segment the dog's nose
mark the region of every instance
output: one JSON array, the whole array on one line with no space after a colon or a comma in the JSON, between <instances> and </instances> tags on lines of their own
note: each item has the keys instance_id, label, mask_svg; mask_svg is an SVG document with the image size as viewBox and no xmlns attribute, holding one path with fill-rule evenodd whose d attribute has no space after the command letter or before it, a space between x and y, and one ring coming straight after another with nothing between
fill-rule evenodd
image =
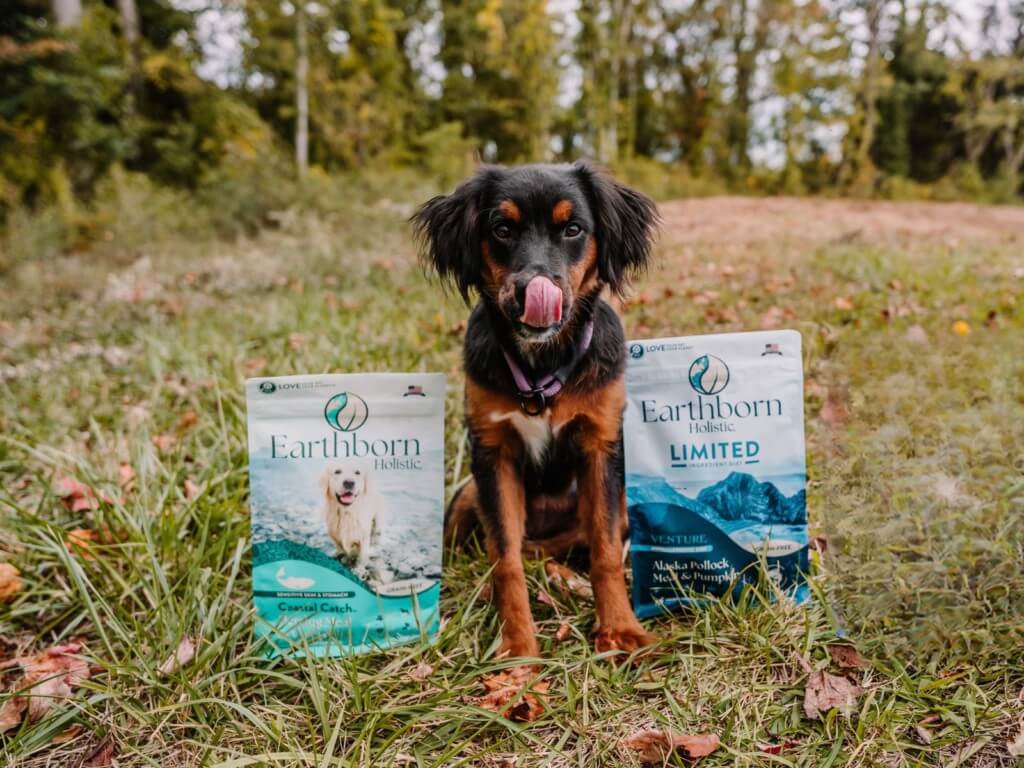
<instances>
[{"instance_id":1,"label":"dog's nose","mask_svg":"<svg viewBox=\"0 0 1024 768\"><path fill-rule=\"evenodd\" d=\"M355 488L355 482L352 480L344 480L342 485L345 490L351 490Z\"/></svg>"}]
</instances>

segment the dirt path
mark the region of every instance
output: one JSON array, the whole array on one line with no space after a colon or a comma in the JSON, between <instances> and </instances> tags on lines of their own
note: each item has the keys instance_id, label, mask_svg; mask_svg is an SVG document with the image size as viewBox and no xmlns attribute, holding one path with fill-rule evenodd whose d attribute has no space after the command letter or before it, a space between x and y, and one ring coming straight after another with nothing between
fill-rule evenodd
<instances>
[{"instance_id":1,"label":"dirt path","mask_svg":"<svg viewBox=\"0 0 1024 768\"><path fill-rule=\"evenodd\" d=\"M964 241L1003 243L1024 242L1024 206L992 206L961 203L890 202L833 199L790 198L714 197L671 201L659 206L664 218L663 243L667 245L709 244L741 249L767 241L782 241L806 246L838 241L882 242L915 238L941 242L953 247Z\"/></svg>"}]
</instances>

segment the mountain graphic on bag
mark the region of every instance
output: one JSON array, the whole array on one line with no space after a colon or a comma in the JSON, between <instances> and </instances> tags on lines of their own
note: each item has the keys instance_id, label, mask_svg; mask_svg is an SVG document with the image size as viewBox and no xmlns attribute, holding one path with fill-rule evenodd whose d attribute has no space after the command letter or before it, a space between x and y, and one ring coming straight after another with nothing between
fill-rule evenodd
<instances>
[{"instance_id":1,"label":"mountain graphic on bag","mask_svg":"<svg viewBox=\"0 0 1024 768\"><path fill-rule=\"evenodd\" d=\"M363 652L432 636L438 629L443 515L444 429L445 377L441 374L343 374L252 379L246 385L248 413L253 552L253 593L257 616L256 635L268 641L268 654L335 656Z\"/></svg>"},{"instance_id":2,"label":"mountain graphic on bag","mask_svg":"<svg viewBox=\"0 0 1024 768\"><path fill-rule=\"evenodd\" d=\"M808 549L801 343L796 331L771 331L634 341L629 344L624 441L634 607L639 617L650 617L687 604L701 593L719 596L759 579L758 561L765 561L768 577L798 601L807 597Z\"/></svg>"}]
</instances>

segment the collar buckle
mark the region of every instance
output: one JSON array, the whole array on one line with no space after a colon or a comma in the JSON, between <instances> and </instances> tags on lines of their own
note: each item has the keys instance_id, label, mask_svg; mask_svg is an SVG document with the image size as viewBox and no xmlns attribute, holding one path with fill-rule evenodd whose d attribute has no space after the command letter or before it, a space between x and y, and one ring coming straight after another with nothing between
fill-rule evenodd
<instances>
[{"instance_id":1,"label":"collar buckle","mask_svg":"<svg viewBox=\"0 0 1024 768\"><path fill-rule=\"evenodd\" d=\"M547 407L547 398L543 388L536 387L527 391L521 391L519 394L519 403L521 408L527 415L534 416L541 414Z\"/></svg>"}]
</instances>

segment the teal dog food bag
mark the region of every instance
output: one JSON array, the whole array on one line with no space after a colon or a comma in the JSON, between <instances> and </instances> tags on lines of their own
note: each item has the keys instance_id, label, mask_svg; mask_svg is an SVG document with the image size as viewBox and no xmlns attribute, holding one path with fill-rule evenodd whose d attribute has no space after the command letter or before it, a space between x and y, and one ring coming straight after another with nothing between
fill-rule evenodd
<instances>
[{"instance_id":1,"label":"teal dog food bag","mask_svg":"<svg viewBox=\"0 0 1024 768\"><path fill-rule=\"evenodd\" d=\"M639 617L651 617L688 603L696 592L718 596L759 580L759 561L763 556L770 579L799 602L807 597L808 546L801 340L798 332L788 330L684 337L630 342L626 379L627 405L623 424L634 607Z\"/></svg>"},{"instance_id":2,"label":"teal dog food bag","mask_svg":"<svg viewBox=\"0 0 1024 768\"><path fill-rule=\"evenodd\" d=\"M445 376L439 374L340 374L249 379L246 383L253 549L253 594L257 615L256 634L267 641L270 656L284 653L338 656L384 648L434 635L438 629L443 520Z\"/></svg>"}]
</instances>

